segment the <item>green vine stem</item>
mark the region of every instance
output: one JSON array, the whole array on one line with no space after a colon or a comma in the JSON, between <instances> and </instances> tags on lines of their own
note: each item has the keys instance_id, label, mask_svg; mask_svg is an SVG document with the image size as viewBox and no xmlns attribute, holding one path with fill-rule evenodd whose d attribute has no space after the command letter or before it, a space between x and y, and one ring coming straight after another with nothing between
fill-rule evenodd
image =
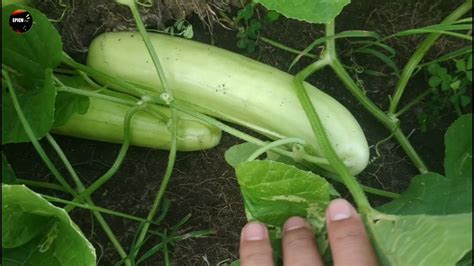
<instances>
[{"instance_id":1,"label":"green vine stem","mask_svg":"<svg viewBox=\"0 0 474 266\"><path fill-rule=\"evenodd\" d=\"M2 69L2 74L6 83L14 107L25 131L33 145L36 150L43 161L56 179L63 187L66 191L72 195L77 195L77 192L70 186L51 161L42 147L37 138L25 116L22 110L17 97L16 92L12 84L11 79L7 71Z\"/></svg>"},{"instance_id":2,"label":"green vine stem","mask_svg":"<svg viewBox=\"0 0 474 266\"><path fill-rule=\"evenodd\" d=\"M168 158L167 167L159 189L147 217L147 220L152 220L158 210L166 189L171 178L176 158L177 148L177 135L178 131L177 124L177 111L171 108L171 122L169 129L171 136L170 150ZM135 22L153 62L158 75L163 86L171 103L173 100L173 93L167 82L164 71L151 41L140 16L135 1L130 1L131 3L127 4L132 12ZM140 245L145 238L150 225L151 224L144 224L137 240L137 244Z\"/></svg>"},{"instance_id":3,"label":"green vine stem","mask_svg":"<svg viewBox=\"0 0 474 266\"><path fill-rule=\"evenodd\" d=\"M56 88L58 92L67 92L76 94L84 96L97 98L116 103L126 105L130 105L130 101L124 100L117 97L113 97L99 93L96 92L83 90L66 86L62 86Z\"/></svg>"},{"instance_id":4,"label":"green vine stem","mask_svg":"<svg viewBox=\"0 0 474 266\"><path fill-rule=\"evenodd\" d=\"M397 85L394 92L390 105L389 110L389 114L393 114L396 113L398 105L409 81L413 73L417 68L418 65L435 42L442 34L440 33L432 33L424 40L413 54L405 66L402 72L401 76ZM441 24L445 23L449 23L453 22L457 20L472 9L472 0L467 0L443 20Z\"/></svg>"},{"instance_id":5,"label":"green vine stem","mask_svg":"<svg viewBox=\"0 0 474 266\"><path fill-rule=\"evenodd\" d=\"M120 212L97 206L88 204L84 204L58 198L43 194L40 194L41 196L50 202L73 205L80 208L85 209L96 211L114 216L120 217L139 222L146 223L152 223L154 222L139 217Z\"/></svg>"},{"instance_id":6,"label":"green vine stem","mask_svg":"<svg viewBox=\"0 0 474 266\"><path fill-rule=\"evenodd\" d=\"M56 152L65 166L71 176L76 184L79 192L83 192L85 188L82 182L61 148L50 134L47 134L46 137L50 144ZM105 220L100 212L96 210L92 210L93 215L94 215L111 242L121 257L122 258L126 258L127 254L123 248L110 227ZM88 195L84 200L89 206L95 207L95 205Z\"/></svg>"},{"instance_id":7,"label":"green vine stem","mask_svg":"<svg viewBox=\"0 0 474 266\"><path fill-rule=\"evenodd\" d=\"M250 143L260 146L264 146L268 144L268 142L259 139L236 129L223 123L216 119L198 112L193 108L192 104L176 99L174 102L170 104L170 107L197 118L205 122L217 127L223 131L238 138ZM308 162L320 165L324 165L328 166L329 164L326 159L320 157L312 156L308 154L302 154L301 160L302 159ZM277 148L273 148L272 151L284 156L294 159L296 159L293 153L289 151L283 149Z\"/></svg>"},{"instance_id":8,"label":"green vine stem","mask_svg":"<svg viewBox=\"0 0 474 266\"><path fill-rule=\"evenodd\" d=\"M424 91L424 92L417 96L417 97L407 104L400 110L395 114L393 115L398 118L408 111L422 100L433 92L433 91L431 88Z\"/></svg>"},{"instance_id":9,"label":"green vine stem","mask_svg":"<svg viewBox=\"0 0 474 266\"><path fill-rule=\"evenodd\" d=\"M135 113L141 110L147 106L145 104L141 104L136 106L129 109L126 114L124 120L124 140L119 152L111 168L103 175L98 179L90 186L80 193L81 194L72 201L76 202L80 200L91 195L95 191L108 181L119 169L125 157L129 147L130 143L131 127L130 128L131 119ZM69 211L70 206L66 206L65 209Z\"/></svg>"},{"instance_id":10,"label":"green vine stem","mask_svg":"<svg viewBox=\"0 0 474 266\"><path fill-rule=\"evenodd\" d=\"M358 101L378 120L392 133L411 160L421 173L425 173L429 170L421 158L418 154L402 131L399 126L399 121L394 115L388 115L372 102L358 86L350 76L338 58L334 39L328 39L326 43L326 55L328 58L329 64L343 83ZM335 29L334 20L333 22L326 24L326 35L330 36L334 35Z\"/></svg>"},{"instance_id":11,"label":"green vine stem","mask_svg":"<svg viewBox=\"0 0 474 266\"><path fill-rule=\"evenodd\" d=\"M286 138L284 139L280 139L261 147L251 154L247 160L247 162L253 161L263 154L272 149L276 147L285 145L290 144L299 144L303 146L307 143L301 139L297 138Z\"/></svg>"},{"instance_id":12,"label":"green vine stem","mask_svg":"<svg viewBox=\"0 0 474 266\"><path fill-rule=\"evenodd\" d=\"M149 99L149 101L157 103L163 103L163 101L159 98L159 94L144 90L134 85L110 75L94 69L88 66L79 63L75 61L71 58L65 53L63 52L62 63L73 68L81 71L87 74L87 75L100 81L107 85L114 85L113 89L122 93L129 94L139 98L145 97Z\"/></svg>"},{"instance_id":13,"label":"green vine stem","mask_svg":"<svg viewBox=\"0 0 474 266\"><path fill-rule=\"evenodd\" d=\"M81 192L85 189L83 184L72 166L62 150L58 144L51 135L51 134L47 133L46 138L50 144L56 152L61 160L65 166L71 177L76 185L78 191Z\"/></svg>"},{"instance_id":14,"label":"green vine stem","mask_svg":"<svg viewBox=\"0 0 474 266\"><path fill-rule=\"evenodd\" d=\"M223 131L227 133L243 140L247 142L252 143L259 146L264 146L268 144L268 143L238 130L227 125L213 118L195 111L190 105L190 104L177 100L170 105L171 108L175 108L180 111L195 117L201 120L217 127ZM390 192L366 186L362 186L365 191L372 194L390 198L396 198L400 195ZM305 161L316 164L324 164L329 166L328 161L324 158L316 157L303 153L300 158ZM271 149L275 153L297 160L292 152L275 147ZM342 182L340 178L331 176L335 181Z\"/></svg>"},{"instance_id":15,"label":"green vine stem","mask_svg":"<svg viewBox=\"0 0 474 266\"><path fill-rule=\"evenodd\" d=\"M303 54L303 51L298 50L287 46L278 42L262 36L260 36L259 40L273 46L285 51L298 55ZM316 59L317 59L317 56L309 53L305 53L304 56L309 58Z\"/></svg>"},{"instance_id":16,"label":"green vine stem","mask_svg":"<svg viewBox=\"0 0 474 266\"><path fill-rule=\"evenodd\" d=\"M9 75L6 71L2 69L2 74L5 79L7 86L8 86L13 105L22 124L29 138L37 152L45 163L50 171L55 176L59 183L63 186L66 191L76 197L77 193L65 180L51 161L42 147L39 143L21 108L17 99L15 90L12 85L11 80ZM127 255L123 249L108 225L99 212L94 212L94 214L111 241L119 253L121 257L126 257ZM58 154L64 162L67 162L66 166L69 170L73 168L69 163L60 149ZM72 175L75 182L82 185L77 175ZM53 140L52 145L56 149L60 146L54 145L56 144ZM93 205L92 201L88 198L88 204ZM47 140L51 142L51 138Z\"/></svg>"},{"instance_id":17,"label":"green vine stem","mask_svg":"<svg viewBox=\"0 0 474 266\"><path fill-rule=\"evenodd\" d=\"M308 95L303 83L310 73L311 72L303 70L294 77L294 84L299 101L308 118L309 122L323 153L331 165L337 172L346 186L349 190L358 206L360 212L364 214L368 214L372 208L367 198L358 182L356 181L355 177L350 174L349 170L336 153L330 142L326 132L316 111Z\"/></svg>"}]
</instances>

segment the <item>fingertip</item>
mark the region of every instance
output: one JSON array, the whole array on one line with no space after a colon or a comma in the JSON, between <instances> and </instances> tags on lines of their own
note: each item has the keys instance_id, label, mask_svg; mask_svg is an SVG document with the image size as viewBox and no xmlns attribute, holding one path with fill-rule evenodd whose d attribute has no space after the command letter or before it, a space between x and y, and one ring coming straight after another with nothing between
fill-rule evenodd
<instances>
[{"instance_id":1,"label":"fingertip","mask_svg":"<svg viewBox=\"0 0 474 266\"><path fill-rule=\"evenodd\" d=\"M377 258L369 239L362 220L354 207L346 199L336 199L331 202L328 207L326 212L327 218L327 226L329 239L334 265L338 265L369 266L378 265Z\"/></svg>"},{"instance_id":2,"label":"fingertip","mask_svg":"<svg viewBox=\"0 0 474 266\"><path fill-rule=\"evenodd\" d=\"M283 226L285 232L301 228L306 228L310 230L311 230L309 223L303 218L296 216L292 217L291 217L285 222L284 227Z\"/></svg>"},{"instance_id":3,"label":"fingertip","mask_svg":"<svg viewBox=\"0 0 474 266\"><path fill-rule=\"evenodd\" d=\"M245 241L254 241L263 240L268 238L268 231L266 227L262 223L256 222L249 222L242 228L241 235L241 239Z\"/></svg>"},{"instance_id":4,"label":"fingertip","mask_svg":"<svg viewBox=\"0 0 474 266\"><path fill-rule=\"evenodd\" d=\"M264 224L257 222L248 222L242 229L241 234L241 238L239 251L240 259L240 264L243 266L269 266L273 265L273 253L269 237L268 230Z\"/></svg>"},{"instance_id":5,"label":"fingertip","mask_svg":"<svg viewBox=\"0 0 474 266\"><path fill-rule=\"evenodd\" d=\"M323 265L321 257L317 249L316 241L314 237L314 233L312 230L310 225L306 219L295 216L288 219L285 223L283 229L282 247L283 251L283 265Z\"/></svg>"},{"instance_id":6,"label":"fingertip","mask_svg":"<svg viewBox=\"0 0 474 266\"><path fill-rule=\"evenodd\" d=\"M341 198L331 201L327 209L326 216L327 214L327 220L331 222L335 222L349 219L357 214L353 206L346 200Z\"/></svg>"}]
</instances>

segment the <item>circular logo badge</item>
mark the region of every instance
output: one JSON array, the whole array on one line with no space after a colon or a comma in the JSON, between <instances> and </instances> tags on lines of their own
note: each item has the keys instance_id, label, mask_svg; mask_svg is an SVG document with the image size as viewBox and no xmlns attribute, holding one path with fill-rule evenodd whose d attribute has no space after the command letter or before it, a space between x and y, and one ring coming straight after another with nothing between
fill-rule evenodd
<instances>
[{"instance_id":1,"label":"circular logo badge","mask_svg":"<svg viewBox=\"0 0 474 266\"><path fill-rule=\"evenodd\" d=\"M31 15L28 11L22 9L18 9L11 13L9 20L9 24L14 31L18 33L22 33L26 32L31 28L33 21L33 19Z\"/></svg>"}]
</instances>

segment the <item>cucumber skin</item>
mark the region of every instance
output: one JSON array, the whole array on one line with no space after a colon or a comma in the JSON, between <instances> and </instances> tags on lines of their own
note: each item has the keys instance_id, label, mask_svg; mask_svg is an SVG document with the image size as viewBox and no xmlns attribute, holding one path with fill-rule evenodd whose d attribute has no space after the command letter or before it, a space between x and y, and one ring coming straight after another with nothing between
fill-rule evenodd
<instances>
[{"instance_id":1,"label":"cucumber skin","mask_svg":"<svg viewBox=\"0 0 474 266\"><path fill-rule=\"evenodd\" d=\"M294 91L292 75L243 56L212 46L162 34L148 33L159 57L169 84L176 98L197 105L203 112L221 119L248 127L273 139L295 137L305 140L310 146L310 153L321 157L321 150L304 112ZM94 39L89 48L88 65L99 70L126 80L162 91L162 86L151 59L139 34L135 32L103 33ZM366 138L359 124L348 110L333 98L306 82L305 87L319 115L336 152L354 174L358 174L367 166L369 159L369 150Z\"/></svg>"},{"instance_id":2,"label":"cucumber skin","mask_svg":"<svg viewBox=\"0 0 474 266\"><path fill-rule=\"evenodd\" d=\"M90 105L86 114L73 114L66 124L52 130L53 133L93 140L114 143L123 143L124 119L127 112L130 108L128 106L90 97ZM177 151L194 151L212 148L218 144L221 138L221 132L218 128L208 125L196 119L185 114L178 113L178 126ZM131 122L131 145L159 149L169 149L170 145L171 135L165 122L150 114L144 111L139 111L133 115ZM169 109L165 107L156 107L163 113L169 117Z\"/></svg>"}]
</instances>

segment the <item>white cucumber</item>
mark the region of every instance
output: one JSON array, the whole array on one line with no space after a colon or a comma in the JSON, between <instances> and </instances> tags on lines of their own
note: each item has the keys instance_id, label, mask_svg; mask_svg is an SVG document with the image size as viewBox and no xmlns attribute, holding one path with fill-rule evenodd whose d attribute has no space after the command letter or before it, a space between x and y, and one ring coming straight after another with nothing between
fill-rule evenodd
<instances>
[{"instance_id":1,"label":"white cucumber","mask_svg":"<svg viewBox=\"0 0 474 266\"><path fill-rule=\"evenodd\" d=\"M292 75L238 54L205 44L176 37L153 33L149 33L151 39L165 72L166 77L175 98L189 102L199 107L203 112L223 120L239 124L261 133L273 139L293 137L302 139L308 143L307 152L321 157L321 150L303 110L294 91ZM135 32L103 33L93 41L89 48L88 63L91 67L131 82L144 85L162 91L161 83L141 36ZM354 174L361 172L368 165L369 151L367 142L361 127L351 113L335 99L306 82L306 89L321 119L336 152Z\"/></svg>"}]
</instances>

